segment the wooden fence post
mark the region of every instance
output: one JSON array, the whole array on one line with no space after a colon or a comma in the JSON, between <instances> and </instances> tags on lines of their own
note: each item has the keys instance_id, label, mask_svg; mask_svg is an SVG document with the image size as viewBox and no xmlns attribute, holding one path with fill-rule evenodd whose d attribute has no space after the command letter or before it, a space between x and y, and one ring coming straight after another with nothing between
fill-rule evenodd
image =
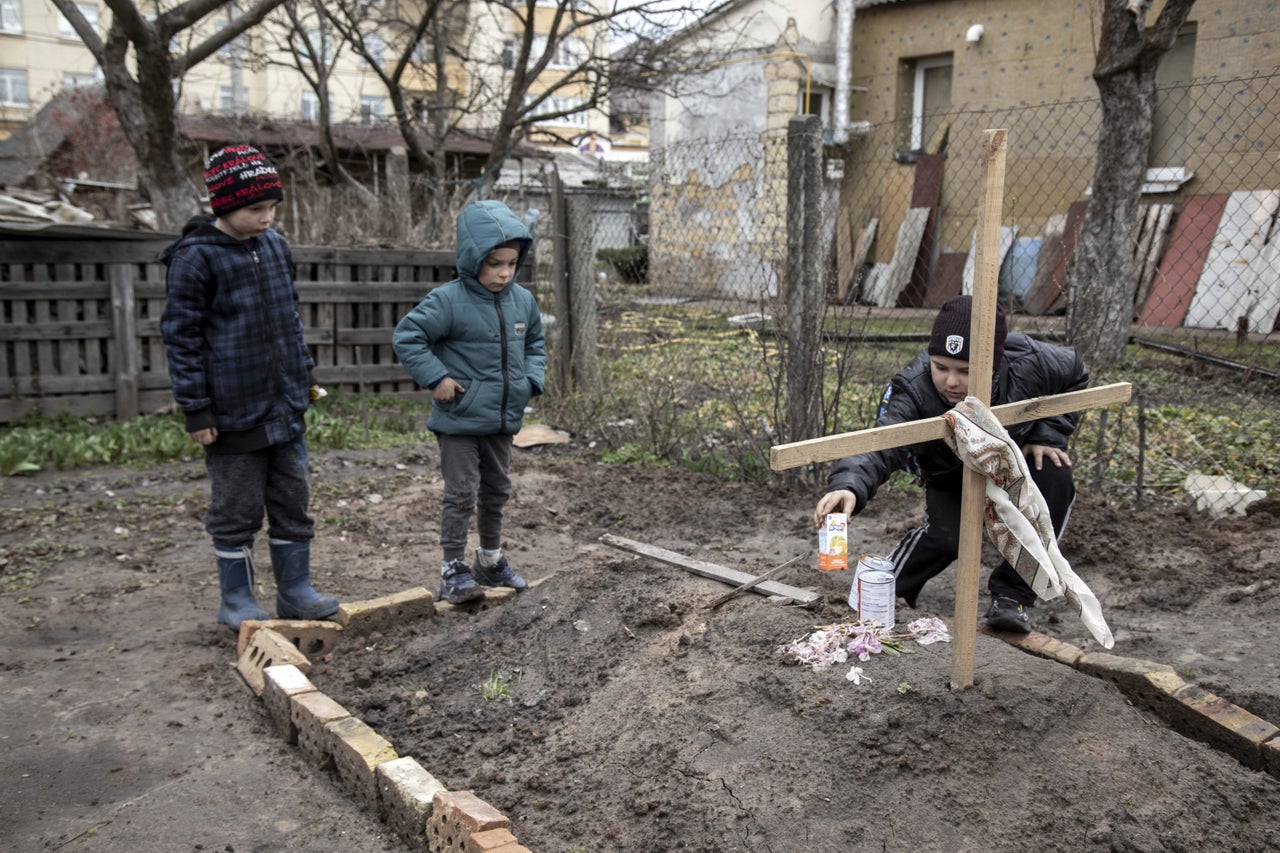
<instances>
[{"instance_id":1,"label":"wooden fence post","mask_svg":"<svg viewBox=\"0 0 1280 853\"><path fill-rule=\"evenodd\" d=\"M139 411L138 401L140 378L139 344L135 305L135 290L136 272L133 263L108 264L108 279L110 284L115 358L114 370L116 406L115 407L117 420L127 420L137 415Z\"/></svg>"}]
</instances>

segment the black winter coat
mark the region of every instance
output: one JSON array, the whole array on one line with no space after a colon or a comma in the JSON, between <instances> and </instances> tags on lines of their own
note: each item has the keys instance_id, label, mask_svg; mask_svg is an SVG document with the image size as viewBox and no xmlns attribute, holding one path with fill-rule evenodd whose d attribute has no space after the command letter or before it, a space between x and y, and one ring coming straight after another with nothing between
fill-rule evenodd
<instances>
[{"instance_id":1,"label":"black winter coat","mask_svg":"<svg viewBox=\"0 0 1280 853\"><path fill-rule=\"evenodd\" d=\"M993 379L992 406L1087 388L1090 375L1075 349L1041 342L1016 332L1007 337L1002 361ZM914 456L926 488L954 478L963 464L942 439L920 444L846 457L836 462L829 476L828 491L848 489L858 497L855 514L861 512L893 471L906 468L909 457ZM953 407L933 386L928 353L922 353L890 381L876 427L940 416ZM1079 418L1077 413L1010 425L1007 430L1018 446L1042 445L1064 450Z\"/></svg>"}]
</instances>

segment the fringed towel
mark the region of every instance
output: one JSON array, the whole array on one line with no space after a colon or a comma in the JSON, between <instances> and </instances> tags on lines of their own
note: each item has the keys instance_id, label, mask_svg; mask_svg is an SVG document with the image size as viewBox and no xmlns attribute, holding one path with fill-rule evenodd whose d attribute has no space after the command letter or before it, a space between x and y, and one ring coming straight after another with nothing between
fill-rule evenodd
<instances>
[{"instance_id":1,"label":"fringed towel","mask_svg":"<svg viewBox=\"0 0 1280 853\"><path fill-rule=\"evenodd\" d=\"M1047 505L1033 480L1024 455L992 412L975 397L970 396L942 416L952 430L944 439L963 462L986 478L984 521L991 539L1000 552L1041 599L1050 600L1065 595L1095 638L1107 649L1113 648L1114 640L1102 614L1100 603L1084 581L1077 576L1059 550Z\"/></svg>"}]
</instances>

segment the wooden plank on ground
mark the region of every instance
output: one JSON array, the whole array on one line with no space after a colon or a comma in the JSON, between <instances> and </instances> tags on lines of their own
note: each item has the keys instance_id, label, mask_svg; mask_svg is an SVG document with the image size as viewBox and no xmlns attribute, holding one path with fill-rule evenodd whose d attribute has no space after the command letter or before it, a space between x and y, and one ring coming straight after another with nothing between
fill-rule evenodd
<instances>
[{"instance_id":1,"label":"wooden plank on ground","mask_svg":"<svg viewBox=\"0 0 1280 853\"><path fill-rule=\"evenodd\" d=\"M1243 271L1259 256L1269 234L1271 223L1280 204L1280 192L1272 190L1232 191L1225 207L1183 324L1198 328L1236 330L1238 318L1248 316L1250 296Z\"/></svg>"},{"instance_id":2,"label":"wooden plank on ground","mask_svg":"<svg viewBox=\"0 0 1280 853\"><path fill-rule=\"evenodd\" d=\"M695 559L655 546L611 534L603 534L599 540L608 546L686 570L703 577L738 586L752 582L756 578L751 574ZM752 592L789 599L793 603L808 607L817 605L825 598L819 593L771 581L763 581L750 588Z\"/></svg>"},{"instance_id":3,"label":"wooden plank on ground","mask_svg":"<svg viewBox=\"0 0 1280 853\"><path fill-rule=\"evenodd\" d=\"M857 447L859 452L869 452L942 439L948 428L942 416L929 419L879 427L774 446L771 450L771 468L776 471L786 470L807 464L832 461L848 455L851 447ZM1132 385L1122 382L1051 396L1041 397L991 407L991 411L1004 426L1127 401L1132 397Z\"/></svg>"},{"instance_id":4,"label":"wooden plank on ground","mask_svg":"<svg viewBox=\"0 0 1280 853\"><path fill-rule=\"evenodd\" d=\"M1188 196L1176 218L1164 256L1160 263L1148 297L1139 315L1139 324L1145 326L1170 327L1181 326L1207 258L1210 246L1227 202L1227 194Z\"/></svg>"}]
</instances>

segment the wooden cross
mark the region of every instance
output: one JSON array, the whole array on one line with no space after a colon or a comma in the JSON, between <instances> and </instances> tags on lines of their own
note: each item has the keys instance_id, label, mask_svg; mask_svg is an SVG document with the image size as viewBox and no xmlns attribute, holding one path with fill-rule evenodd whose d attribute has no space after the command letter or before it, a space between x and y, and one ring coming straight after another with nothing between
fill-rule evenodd
<instances>
[{"instance_id":1,"label":"wooden cross","mask_svg":"<svg viewBox=\"0 0 1280 853\"><path fill-rule=\"evenodd\" d=\"M984 132L984 155L986 174L979 211L979 235L975 250L975 277L970 332L970 395L990 406L999 262L999 239L1007 129L997 129ZM964 471L955 603L952 687L956 691L972 686L976 635L985 487L984 475L967 467ZM949 430L942 416L775 446L771 450L771 469L781 471L813 463L827 462L851 455L942 439ZM1128 401L1132 392L1130 383L1119 383L997 406L991 409L1003 426Z\"/></svg>"}]
</instances>

